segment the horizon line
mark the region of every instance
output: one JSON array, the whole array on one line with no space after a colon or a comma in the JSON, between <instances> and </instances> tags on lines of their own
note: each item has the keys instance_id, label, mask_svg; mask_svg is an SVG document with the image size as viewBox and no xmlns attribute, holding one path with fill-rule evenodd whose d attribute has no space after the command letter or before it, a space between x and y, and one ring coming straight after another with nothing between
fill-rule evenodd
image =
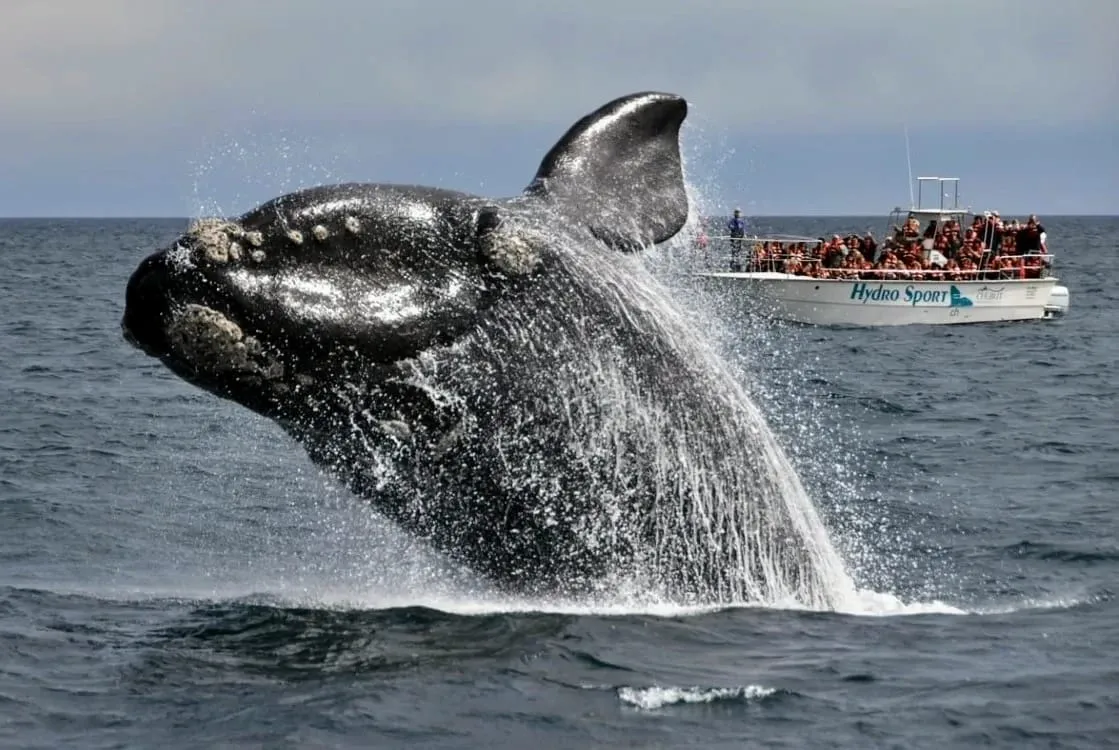
<instances>
[{"instance_id":1,"label":"horizon line","mask_svg":"<svg viewBox=\"0 0 1119 750\"><path fill-rule=\"evenodd\" d=\"M198 215L130 214L76 214L60 215L40 214L6 215L0 214L0 221L23 220L50 220L63 221L86 220L146 220L189 221L202 217ZM817 218L824 219L832 218L889 219L889 214L873 213L812 213L801 213L743 214L749 219ZM1021 212L1007 211L1000 211L1000 215L1013 217L1018 215L1027 216L1034 214L1041 216L1068 218L1119 218L1119 213L1050 213L1034 210ZM713 213L704 215L703 218L721 218L732 214Z\"/></svg>"}]
</instances>

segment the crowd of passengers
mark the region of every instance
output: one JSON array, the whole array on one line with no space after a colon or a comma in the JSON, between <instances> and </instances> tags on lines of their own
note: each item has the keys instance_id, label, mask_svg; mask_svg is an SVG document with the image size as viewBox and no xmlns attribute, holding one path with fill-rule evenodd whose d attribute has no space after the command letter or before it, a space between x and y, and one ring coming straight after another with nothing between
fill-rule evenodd
<instances>
[{"instance_id":1,"label":"crowd of passengers","mask_svg":"<svg viewBox=\"0 0 1119 750\"><path fill-rule=\"evenodd\" d=\"M767 241L754 243L743 269L732 246L731 269L757 271L778 271L817 278L862 279L966 280L988 278L1040 278L1050 265L1044 228L1033 214L1022 224L1016 219L1004 223L997 211L975 216L971 226L962 231L958 221L952 218L940 224L934 219L922 230L919 220L911 216L879 245L872 234L840 236L834 234L831 239L819 238L817 243Z\"/></svg>"}]
</instances>

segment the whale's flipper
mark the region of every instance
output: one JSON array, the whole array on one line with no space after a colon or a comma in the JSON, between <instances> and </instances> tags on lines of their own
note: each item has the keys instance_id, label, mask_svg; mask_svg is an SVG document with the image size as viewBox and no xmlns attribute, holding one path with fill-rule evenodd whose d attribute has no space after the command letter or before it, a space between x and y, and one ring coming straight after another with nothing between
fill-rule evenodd
<instances>
[{"instance_id":1,"label":"whale's flipper","mask_svg":"<svg viewBox=\"0 0 1119 750\"><path fill-rule=\"evenodd\" d=\"M685 224L688 213L688 201L684 182L679 143L679 131L688 111L685 99L666 93L645 92L616 99L576 122L545 156L536 176L525 192L549 198L569 220L585 223L598 238L614 246L632 250L672 238Z\"/></svg>"}]
</instances>

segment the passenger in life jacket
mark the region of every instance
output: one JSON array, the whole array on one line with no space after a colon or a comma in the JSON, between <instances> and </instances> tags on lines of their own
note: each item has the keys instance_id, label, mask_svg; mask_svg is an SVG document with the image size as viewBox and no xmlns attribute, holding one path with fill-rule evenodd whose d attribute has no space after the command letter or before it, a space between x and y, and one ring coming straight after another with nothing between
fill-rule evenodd
<instances>
[{"instance_id":1,"label":"passenger in life jacket","mask_svg":"<svg viewBox=\"0 0 1119 750\"><path fill-rule=\"evenodd\" d=\"M732 218L728 221L727 226L730 237L730 245L731 255L730 266L732 271L736 271L740 270L739 256L742 246L746 228L746 220L742 217L740 208L734 209Z\"/></svg>"}]
</instances>

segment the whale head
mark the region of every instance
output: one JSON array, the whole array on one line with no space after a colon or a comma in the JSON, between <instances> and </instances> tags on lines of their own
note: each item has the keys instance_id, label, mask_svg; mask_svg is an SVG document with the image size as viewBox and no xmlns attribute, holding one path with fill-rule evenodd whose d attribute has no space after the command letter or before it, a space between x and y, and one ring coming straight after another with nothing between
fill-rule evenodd
<instances>
[{"instance_id":1,"label":"whale head","mask_svg":"<svg viewBox=\"0 0 1119 750\"><path fill-rule=\"evenodd\" d=\"M128 281L123 327L126 337L186 380L271 417L283 417L312 383L344 379L347 371L375 369L452 341L471 326L504 287L501 268L520 270L515 259L484 257L483 246L494 211L468 196L443 191L385 185L352 184L315 188L277 198L237 218L198 221L170 247L146 258Z\"/></svg>"},{"instance_id":2,"label":"whale head","mask_svg":"<svg viewBox=\"0 0 1119 750\"><path fill-rule=\"evenodd\" d=\"M580 233L618 251L630 251L669 239L685 224L688 208L677 139L687 109L684 99L667 94L643 93L617 99L577 122L547 154L523 195L501 201L426 187L355 183L317 187L277 197L236 218L198 220L176 242L144 259L128 281L122 329L126 339L193 384L279 420L295 418L307 405L298 394L321 394L354 372L368 373L446 345L475 328L488 309L548 272L557 250L548 235Z\"/></svg>"}]
</instances>

